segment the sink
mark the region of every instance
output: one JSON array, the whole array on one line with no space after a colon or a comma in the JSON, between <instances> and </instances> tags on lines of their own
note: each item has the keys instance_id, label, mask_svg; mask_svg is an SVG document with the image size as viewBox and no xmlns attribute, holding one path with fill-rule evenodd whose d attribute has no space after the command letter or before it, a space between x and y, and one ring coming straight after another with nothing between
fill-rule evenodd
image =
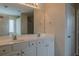
<instances>
[{"instance_id":1,"label":"sink","mask_svg":"<svg viewBox=\"0 0 79 59\"><path fill-rule=\"evenodd\" d=\"M17 43L24 42L24 40L18 40L20 39L14 40L13 39L13 38L9 36L3 36L1 37L0 38L0 46L5 45Z\"/></svg>"}]
</instances>

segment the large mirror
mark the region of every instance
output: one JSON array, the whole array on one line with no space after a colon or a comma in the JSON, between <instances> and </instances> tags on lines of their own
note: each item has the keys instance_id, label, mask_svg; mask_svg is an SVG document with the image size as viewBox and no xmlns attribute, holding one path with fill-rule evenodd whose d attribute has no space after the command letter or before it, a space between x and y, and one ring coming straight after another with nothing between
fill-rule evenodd
<instances>
[{"instance_id":1,"label":"large mirror","mask_svg":"<svg viewBox=\"0 0 79 59\"><path fill-rule=\"evenodd\" d=\"M4 36L13 34L18 35L29 34L33 34L34 32L34 15L33 17L34 13L33 15L34 11L32 7L30 7L16 3L9 3L11 4L7 3L0 3L0 36Z\"/></svg>"}]
</instances>

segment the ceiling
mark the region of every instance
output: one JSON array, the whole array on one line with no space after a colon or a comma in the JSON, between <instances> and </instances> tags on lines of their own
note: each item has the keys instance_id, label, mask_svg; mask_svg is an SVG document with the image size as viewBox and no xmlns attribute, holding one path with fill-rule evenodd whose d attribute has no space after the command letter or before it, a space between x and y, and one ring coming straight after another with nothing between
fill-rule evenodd
<instances>
[{"instance_id":1,"label":"ceiling","mask_svg":"<svg viewBox=\"0 0 79 59\"><path fill-rule=\"evenodd\" d=\"M19 4L20 3L0 3L0 14L5 14L18 16L22 14L20 13L29 13L33 12L33 8Z\"/></svg>"}]
</instances>

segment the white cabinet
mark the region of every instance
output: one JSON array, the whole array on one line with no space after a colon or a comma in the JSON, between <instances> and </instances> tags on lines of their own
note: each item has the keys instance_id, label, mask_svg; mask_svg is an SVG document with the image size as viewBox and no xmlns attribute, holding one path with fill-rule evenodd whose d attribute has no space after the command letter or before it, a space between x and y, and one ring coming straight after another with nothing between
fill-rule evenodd
<instances>
[{"instance_id":1,"label":"white cabinet","mask_svg":"<svg viewBox=\"0 0 79 59\"><path fill-rule=\"evenodd\" d=\"M20 51L21 55L24 56L54 56L54 40L52 39L45 39L47 38L43 39L45 38L41 38L37 40L32 40L28 41L28 44L24 46L28 46L26 48L22 48ZM21 45L25 45L23 44L21 43Z\"/></svg>"},{"instance_id":2,"label":"white cabinet","mask_svg":"<svg viewBox=\"0 0 79 59\"><path fill-rule=\"evenodd\" d=\"M36 41L35 40L31 40L30 42L29 40L29 46L25 49L21 50L25 53L21 55L30 56L36 56Z\"/></svg>"},{"instance_id":3,"label":"white cabinet","mask_svg":"<svg viewBox=\"0 0 79 59\"><path fill-rule=\"evenodd\" d=\"M22 56L36 56L36 48L32 47L28 47L28 48L22 50Z\"/></svg>"},{"instance_id":4,"label":"white cabinet","mask_svg":"<svg viewBox=\"0 0 79 59\"><path fill-rule=\"evenodd\" d=\"M53 47L54 43L53 45L53 40L47 39L43 40L45 39L40 39L42 40L38 40L37 43L37 56L54 56L54 45Z\"/></svg>"},{"instance_id":5,"label":"white cabinet","mask_svg":"<svg viewBox=\"0 0 79 59\"><path fill-rule=\"evenodd\" d=\"M11 45L0 46L0 55L9 56L53 56L54 54L54 43L53 39L41 38L39 38L35 40L31 40L23 42L15 43Z\"/></svg>"}]
</instances>

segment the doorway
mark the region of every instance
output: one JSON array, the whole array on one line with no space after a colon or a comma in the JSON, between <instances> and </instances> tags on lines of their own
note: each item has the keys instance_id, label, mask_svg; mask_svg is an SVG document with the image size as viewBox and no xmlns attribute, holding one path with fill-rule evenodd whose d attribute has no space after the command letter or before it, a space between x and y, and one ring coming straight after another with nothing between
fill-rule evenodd
<instances>
[{"instance_id":1,"label":"doorway","mask_svg":"<svg viewBox=\"0 0 79 59\"><path fill-rule=\"evenodd\" d=\"M33 14L32 16L28 16L27 23L27 34L33 34L34 32L34 23Z\"/></svg>"}]
</instances>

